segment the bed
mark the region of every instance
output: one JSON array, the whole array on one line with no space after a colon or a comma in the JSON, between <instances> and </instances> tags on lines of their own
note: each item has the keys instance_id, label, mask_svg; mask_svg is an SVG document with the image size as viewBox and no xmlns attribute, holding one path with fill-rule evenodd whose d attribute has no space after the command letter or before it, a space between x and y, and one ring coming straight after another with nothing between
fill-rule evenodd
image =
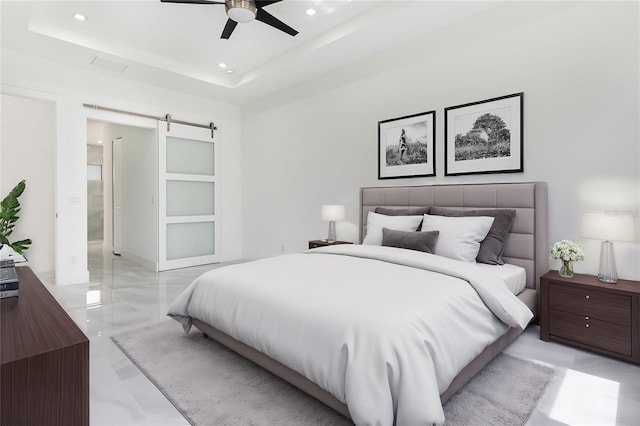
<instances>
[{"instance_id":1,"label":"bed","mask_svg":"<svg viewBox=\"0 0 640 426\"><path fill-rule=\"evenodd\" d=\"M397 248L360 245L330 247L217 269L198 278L172 304L168 314L183 324L186 331L193 325L209 336L301 389L359 424L390 424L443 423L442 404L446 401L521 333L537 309L537 290L540 275L546 272L548 259L547 188L544 182L448 185L404 187L367 187L360 190L361 241L365 238L367 220L376 209L411 209L434 206L462 212L483 209L515 209L515 219L506 237L502 257L506 263L523 271L525 288L514 297L504 286L492 286L495 275L471 264ZM443 333L456 339L435 337L436 343L421 339L438 328L458 327ZM427 295L423 283L437 281L441 296ZM393 281L393 290L384 286ZM323 306L324 311L315 311L316 306ZM426 318L412 315L417 311ZM400 318L408 318L407 326Z\"/></svg>"}]
</instances>

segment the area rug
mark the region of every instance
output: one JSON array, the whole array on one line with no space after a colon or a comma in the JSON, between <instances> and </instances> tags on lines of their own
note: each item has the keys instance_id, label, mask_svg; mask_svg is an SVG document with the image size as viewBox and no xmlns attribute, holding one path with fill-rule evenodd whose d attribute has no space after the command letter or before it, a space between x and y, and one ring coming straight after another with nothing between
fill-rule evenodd
<instances>
[{"instance_id":1,"label":"area rug","mask_svg":"<svg viewBox=\"0 0 640 426\"><path fill-rule=\"evenodd\" d=\"M114 336L112 340L194 426L225 425L352 425L348 419L258 366L238 355L194 329L186 336L181 325L171 319L148 327ZM553 372L551 368L501 353L473 379L448 401L444 408L447 425L523 425L534 408Z\"/></svg>"}]
</instances>

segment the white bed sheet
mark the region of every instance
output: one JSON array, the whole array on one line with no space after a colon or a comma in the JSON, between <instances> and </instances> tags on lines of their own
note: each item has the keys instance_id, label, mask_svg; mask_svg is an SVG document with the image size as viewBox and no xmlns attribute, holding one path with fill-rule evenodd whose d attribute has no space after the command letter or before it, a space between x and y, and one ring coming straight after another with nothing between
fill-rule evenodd
<instances>
[{"instance_id":1,"label":"white bed sheet","mask_svg":"<svg viewBox=\"0 0 640 426\"><path fill-rule=\"evenodd\" d=\"M511 264L496 265L492 265L480 263L475 264L481 268L489 271L495 274L504 280L506 285L513 294L516 295L520 294L526 287L526 270L519 266Z\"/></svg>"},{"instance_id":2,"label":"white bed sheet","mask_svg":"<svg viewBox=\"0 0 640 426\"><path fill-rule=\"evenodd\" d=\"M189 328L193 317L204 322L276 360L314 382L348 406L351 417L357 425L381 424L392 425L444 424L440 396L460 370L511 326L524 327L533 315L503 284L497 285L495 276L472 264L423 253L389 247L345 245L316 249L305 254L286 255L213 270L196 279L173 303L168 314Z\"/></svg>"}]
</instances>

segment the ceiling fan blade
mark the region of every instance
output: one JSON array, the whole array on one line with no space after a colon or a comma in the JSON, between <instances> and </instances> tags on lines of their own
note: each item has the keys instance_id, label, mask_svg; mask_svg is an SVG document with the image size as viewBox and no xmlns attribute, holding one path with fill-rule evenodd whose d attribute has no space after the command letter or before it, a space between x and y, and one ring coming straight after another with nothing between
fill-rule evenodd
<instances>
[{"instance_id":1,"label":"ceiling fan blade","mask_svg":"<svg viewBox=\"0 0 640 426\"><path fill-rule=\"evenodd\" d=\"M292 28L261 8L258 8L256 16L256 19L264 23L282 31L292 36L298 35L298 31Z\"/></svg>"},{"instance_id":2,"label":"ceiling fan blade","mask_svg":"<svg viewBox=\"0 0 640 426\"><path fill-rule=\"evenodd\" d=\"M222 40L223 39L229 39L229 38L236 27L238 23L237 22L232 20L233 19L228 19L226 24L221 35Z\"/></svg>"},{"instance_id":3,"label":"ceiling fan blade","mask_svg":"<svg viewBox=\"0 0 640 426\"><path fill-rule=\"evenodd\" d=\"M198 0L161 0L159 1L168 3L189 4L225 4L225 2L223 1Z\"/></svg>"},{"instance_id":4,"label":"ceiling fan blade","mask_svg":"<svg viewBox=\"0 0 640 426\"><path fill-rule=\"evenodd\" d=\"M256 0L254 1L257 7L260 8L267 6L271 4L280 2L283 0Z\"/></svg>"}]
</instances>

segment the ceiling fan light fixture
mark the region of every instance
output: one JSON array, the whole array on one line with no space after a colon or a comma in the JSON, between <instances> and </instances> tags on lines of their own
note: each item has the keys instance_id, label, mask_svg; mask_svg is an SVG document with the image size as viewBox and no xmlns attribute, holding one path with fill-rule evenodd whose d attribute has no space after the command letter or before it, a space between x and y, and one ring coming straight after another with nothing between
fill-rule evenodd
<instances>
[{"instance_id":1,"label":"ceiling fan light fixture","mask_svg":"<svg viewBox=\"0 0 640 426\"><path fill-rule=\"evenodd\" d=\"M251 21L255 19L257 12L257 8L254 2L249 0L228 0L225 4L226 11L229 18L236 22L241 23L246 23Z\"/></svg>"}]
</instances>

